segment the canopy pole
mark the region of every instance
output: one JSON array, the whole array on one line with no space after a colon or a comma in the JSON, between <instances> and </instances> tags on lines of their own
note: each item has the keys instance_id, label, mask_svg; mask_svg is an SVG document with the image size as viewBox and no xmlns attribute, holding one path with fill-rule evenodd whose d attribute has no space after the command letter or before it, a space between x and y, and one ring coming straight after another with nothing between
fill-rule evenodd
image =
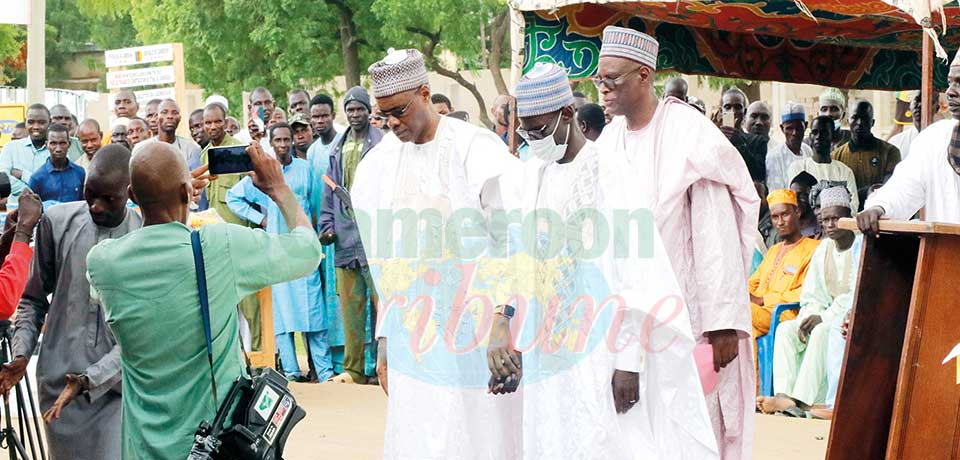
<instances>
[{"instance_id":1,"label":"canopy pole","mask_svg":"<svg viewBox=\"0 0 960 460\"><path fill-rule=\"evenodd\" d=\"M46 80L45 75L45 6L46 0L36 0L29 3L30 15L27 30L27 97L26 102L30 104L37 103L45 103Z\"/></svg>"},{"instance_id":2,"label":"canopy pole","mask_svg":"<svg viewBox=\"0 0 960 460\"><path fill-rule=\"evenodd\" d=\"M922 70L921 101L921 129L924 129L932 123L934 102L933 100L934 76L934 70L933 47L932 38L926 33L922 33L922 40L921 62Z\"/></svg>"}]
</instances>

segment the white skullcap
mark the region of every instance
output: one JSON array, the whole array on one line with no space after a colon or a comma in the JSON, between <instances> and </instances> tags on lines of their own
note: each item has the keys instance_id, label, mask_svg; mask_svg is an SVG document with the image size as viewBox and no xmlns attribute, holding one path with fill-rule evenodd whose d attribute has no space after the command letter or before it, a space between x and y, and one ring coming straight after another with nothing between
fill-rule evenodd
<instances>
[{"instance_id":1,"label":"white skullcap","mask_svg":"<svg viewBox=\"0 0 960 460\"><path fill-rule=\"evenodd\" d=\"M821 210L828 207L843 207L851 209L851 197L846 187L840 186L835 186L823 190L819 196Z\"/></svg>"},{"instance_id":2,"label":"white skullcap","mask_svg":"<svg viewBox=\"0 0 960 460\"><path fill-rule=\"evenodd\" d=\"M217 103L222 105L225 109L229 109L229 104L227 99L223 96L218 94L214 94L206 98L204 106L207 106L213 103Z\"/></svg>"}]
</instances>

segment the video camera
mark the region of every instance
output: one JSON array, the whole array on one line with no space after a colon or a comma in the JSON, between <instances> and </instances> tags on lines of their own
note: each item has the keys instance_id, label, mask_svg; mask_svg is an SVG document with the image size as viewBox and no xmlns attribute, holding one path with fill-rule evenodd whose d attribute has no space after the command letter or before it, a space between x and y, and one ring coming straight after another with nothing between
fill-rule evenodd
<instances>
[{"instance_id":1,"label":"video camera","mask_svg":"<svg viewBox=\"0 0 960 460\"><path fill-rule=\"evenodd\" d=\"M283 449L290 432L306 415L305 411L298 405L287 387L287 380L274 369L256 369L257 374L250 378L241 376L234 384L221 406L213 423L202 422L198 428L188 460L228 459L235 460L282 460ZM227 429L223 426L228 417L232 423Z\"/></svg>"}]
</instances>

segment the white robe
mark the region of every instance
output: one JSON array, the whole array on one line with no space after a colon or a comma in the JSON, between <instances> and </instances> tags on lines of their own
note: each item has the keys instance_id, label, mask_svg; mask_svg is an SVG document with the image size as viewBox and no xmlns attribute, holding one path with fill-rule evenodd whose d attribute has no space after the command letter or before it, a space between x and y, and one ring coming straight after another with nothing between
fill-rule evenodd
<instances>
[{"instance_id":1,"label":"white robe","mask_svg":"<svg viewBox=\"0 0 960 460\"><path fill-rule=\"evenodd\" d=\"M866 200L864 210L880 205L885 211L884 219L908 220L920 209L925 208L925 221L960 224L960 176L950 167L947 150L953 130L958 122L954 119L947 119L936 122L925 129L911 142L911 155L898 164L891 178Z\"/></svg>"},{"instance_id":2,"label":"white robe","mask_svg":"<svg viewBox=\"0 0 960 460\"><path fill-rule=\"evenodd\" d=\"M788 174L791 178L804 171L812 175L819 181L829 181L844 182L851 196L851 202L855 212L860 206L858 190L855 176L851 168L838 160L831 160L830 163L818 163L812 158L803 158L794 162L789 169Z\"/></svg>"},{"instance_id":3,"label":"white robe","mask_svg":"<svg viewBox=\"0 0 960 460\"><path fill-rule=\"evenodd\" d=\"M650 238L653 256L614 259L614 208L633 212L617 199L603 198L604 188L598 181L599 157L595 144L588 141L573 162L565 164L530 159L519 169L501 177L506 196L519 198L515 203L525 217L538 210L551 210L566 223L567 239L551 235L550 244L560 239L567 243L557 256L540 260L530 274L518 269L518 278L536 280L535 286L561 299L559 313L552 323L550 339L535 340L547 317L543 304L531 303L533 313L523 324L526 333L520 343L525 347L523 391L523 460L542 460L565 458L608 460L664 458L697 460L719 458L692 352L694 342L683 298L653 221L643 236ZM604 341L615 322L601 312L594 319L585 350L563 348L585 323L585 310L574 301L585 296L591 299L595 308L605 305L604 300L619 296L625 300L626 316L614 347ZM616 369L640 373L640 400L625 415L616 414L610 381ZM584 210L596 210L606 217L608 236L594 239L594 232L603 230L592 224L569 226L573 216ZM598 241L608 241L604 251L596 257L575 253L582 240L586 249ZM644 320L656 321L663 328L652 334L644 334ZM651 339L647 348L638 341L629 342L630 337ZM611 303L603 312L612 314ZM667 301L658 309L658 302Z\"/></svg>"},{"instance_id":4,"label":"white robe","mask_svg":"<svg viewBox=\"0 0 960 460\"><path fill-rule=\"evenodd\" d=\"M759 210L759 199L742 158L721 132L697 111L673 98L665 98L659 105L650 123L640 131L628 133L625 118L616 117L596 142L601 153L600 170L601 183L613 189L607 196L621 197L628 205L623 207L651 209L687 304L694 336L699 343L707 343L705 332L730 329L737 331L740 338L739 357L721 370L717 387L705 397L722 459L730 460L752 457L755 384L747 278L753 254Z\"/></svg>"},{"instance_id":5,"label":"white robe","mask_svg":"<svg viewBox=\"0 0 960 460\"><path fill-rule=\"evenodd\" d=\"M901 154L901 161L905 160L909 154L913 140L915 139L919 132L915 126L912 124L903 129L903 131L891 137L888 142L898 148Z\"/></svg>"},{"instance_id":6,"label":"white robe","mask_svg":"<svg viewBox=\"0 0 960 460\"><path fill-rule=\"evenodd\" d=\"M770 191L789 188L792 177L788 175L791 164L796 161L805 158L810 158L813 154L813 150L805 144L801 142L801 155L797 155L785 144L780 144L773 149L769 150L766 157L766 164L767 176L766 185Z\"/></svg>"},{"instance_id":7,"label":"white robe","mask_svg":"<svg viewBox=\"0 0 960 460\"><path fill-rule=\"evenodd\" d=\"M389 393L384 448L384 459L446 460L451 459L515 459L521 457L521 394L495 396L487 394L486 332L482 321L492 319L491 305L507 302L492 299L487 311L482 310L483 302L471 302L471 295L495 297L496 286L482 290L483 278L490 275L482 254L476 257L458 256L444 243L442 253L432 254L425 252L430 245L450 238L449 225L454 213L476 215L481 208L480 193L485 182L521 164L494 133L449 117L441 117L434 140L424 144L404 143L390 133L359 163L351 194L366 254L380 299L378 310L378 337L387 337ZM406 209L421 213L414 232L405 236L399 219L388 223L389 213ZM488 235L481 230L463 237L465 247L487 246ZM422 344L434 339L433 346L417 352L413 346L418 320L424 320ZM464 292L460 290L458 275L472 266L477 271ZM419 245L416 253L406 253L401 246L412 241ZM402 241L391 241L385 230L392 228ZM475 333L481 335L479 346L470 348ZM451 317L457 328L450 328Z\"/></svg>"}]
</instances>

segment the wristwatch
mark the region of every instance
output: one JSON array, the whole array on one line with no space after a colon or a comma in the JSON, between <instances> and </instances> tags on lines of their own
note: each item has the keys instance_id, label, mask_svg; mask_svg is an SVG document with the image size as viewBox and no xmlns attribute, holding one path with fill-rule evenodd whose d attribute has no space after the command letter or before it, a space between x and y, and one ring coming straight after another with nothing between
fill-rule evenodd
<instances>
[{"instance_id":1,"label":"wristwatch","mask_svg":"<svg viewBox=\"0 0 960 460\"><path fill-rule=\"evenodd\" d=\"M515 307L508 305L499 305L495 307L494 312L495 314L500 315L508 319L510 319L514 316L515 312Z\"/></svg>"}]
</instances>

